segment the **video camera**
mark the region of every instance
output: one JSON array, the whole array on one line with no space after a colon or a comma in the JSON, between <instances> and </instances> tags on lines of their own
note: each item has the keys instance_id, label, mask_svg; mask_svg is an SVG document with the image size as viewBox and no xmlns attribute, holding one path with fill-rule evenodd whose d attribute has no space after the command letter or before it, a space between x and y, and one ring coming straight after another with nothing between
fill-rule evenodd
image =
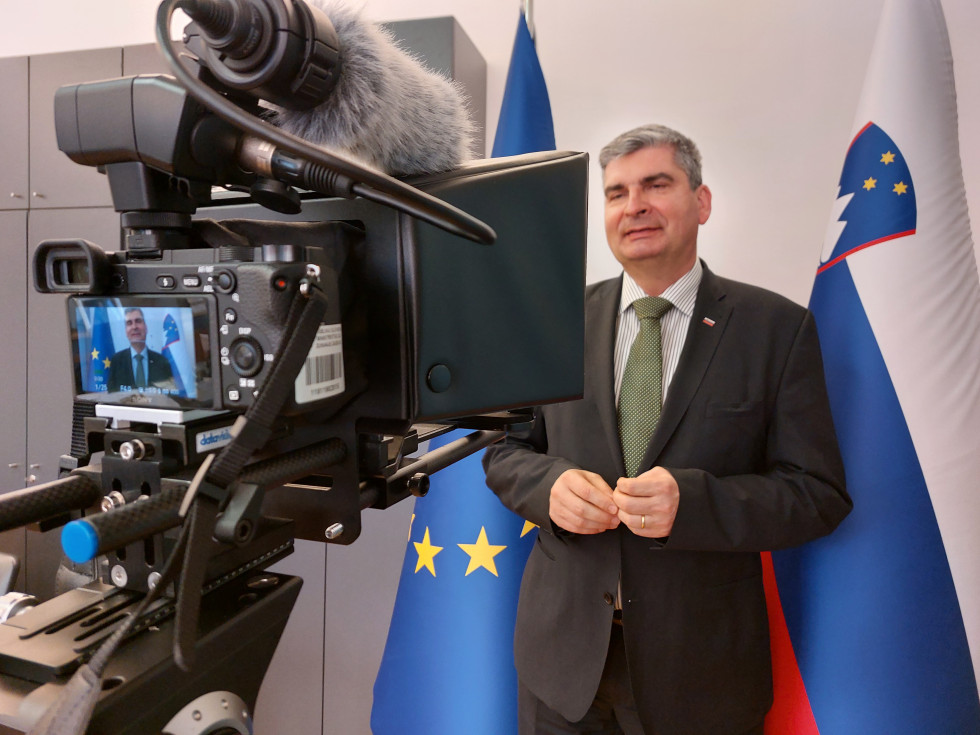
<instances>
[{"instance_id":1,"label":"video camera","mask_svg":"<svg viewBox=\"0 0 980 735\"><path fill-rule=\"evenodd\" d=\"M587 156L556 151L467 164L398 181L316 148L263 122L266 80L247 90L220 78L211 52L179 60L169 38L170 17L182 0L164 0L157 39L176 76L134 76L61 88L54 101L59 148L79 164L96 166L107 175L121 223L123 249L113 253L85 240L48 241L38 248L33 266L36 289L67 295L75 395L72 446L58 481L0 496L0 530L30 523L44 531L63 526L62 545L74 563L103 560L96 581L39 605L17 603L18 616L0 620L0 692L19 703L15 713L0 708L0 725L55 733L50 720L83 670L92 670L104 691L91 701L93 733L243 733L266 667L299 589L300 580L261 571L290 552L294 537L345 543L356 540L363 508L383 508L428 488L428 475L528 424L533 405L578 397L582 394ZM473 433L435 452L412 458L426 440L460 426ZM321 33L330 22L297 0L262 0L267 6L303 7ZM209 724L185 724L188 709L224 711ZM312 42L294 53L324 55ZM207 37L193 22L185 38Z\"/></svg>"}]
</instances>

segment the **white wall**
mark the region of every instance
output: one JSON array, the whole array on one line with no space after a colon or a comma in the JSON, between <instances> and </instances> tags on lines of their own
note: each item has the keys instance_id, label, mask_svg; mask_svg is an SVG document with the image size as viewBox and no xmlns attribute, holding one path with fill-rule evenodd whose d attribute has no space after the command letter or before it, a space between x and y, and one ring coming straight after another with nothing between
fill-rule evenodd
<instances>
[{"instance_id":1,"label":"white wall","mask_svg":"<svg viewBox=\"0 0 980 735\"><path fill-rule=\"evenodd\" d=\"M617 133L646 121L664 122L689 134L700 144L705 160L705 179L714 191L714 214L702 234L701 251L717 273L764 285L805 304L808 297L845 151L882 0L741 0L605 0L600 4L569 0L537 0L533 7L540 57L550 89L558 147L593 153ZM45 0L29 4L5 0L5 23L0 26L0 55L6 56L153 41L154 0ZM372 20L391 20L454 14L488 61L488 130L494 130L517 20L519 0L368 0L360 3ZM973 217L980 215L980 140L966 133L980 129L980 6L975 0L944 0L958 87L962 157ZM593 170L589 262L589 281L619 272L604 244L597 168Z\"/></svg>"}]
</instances>

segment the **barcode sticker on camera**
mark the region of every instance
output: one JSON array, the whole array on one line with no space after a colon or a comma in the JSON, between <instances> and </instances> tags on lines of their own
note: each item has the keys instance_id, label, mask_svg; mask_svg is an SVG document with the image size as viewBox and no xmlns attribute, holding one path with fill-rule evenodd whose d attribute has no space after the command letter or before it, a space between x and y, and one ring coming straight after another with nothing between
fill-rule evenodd
<instances>
[{"instance_id":1,"label":"barcode sticker on camera","mask_svg":"<svg viewBox=\"0 0 980 735\"><path fill-rule=\"evenodd\" d=\"M345 390L343 363L342 331L340 324L327 325L321 324L313 344L295 383L295 399L297 404L307 403L340 394Z\"/></svg>"}]
</instances>

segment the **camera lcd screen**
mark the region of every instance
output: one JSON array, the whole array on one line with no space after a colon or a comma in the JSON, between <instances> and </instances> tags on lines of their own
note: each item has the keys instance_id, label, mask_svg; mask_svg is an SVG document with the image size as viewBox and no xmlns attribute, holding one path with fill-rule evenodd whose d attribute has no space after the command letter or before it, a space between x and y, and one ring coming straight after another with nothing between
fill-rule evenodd
<instances>
[{"instance_id":1,"label":"camera lcd screen","mask_svg":"<svg viewBox=\"0 0 980 735\"><path fill-rule=\"evenodd\" d=\"M97 297L76 297L68 299L76 397L99 403L167 408L205 408L213 406L209 296L126 296L119 298Z\"/></svg>"}]
</instances>

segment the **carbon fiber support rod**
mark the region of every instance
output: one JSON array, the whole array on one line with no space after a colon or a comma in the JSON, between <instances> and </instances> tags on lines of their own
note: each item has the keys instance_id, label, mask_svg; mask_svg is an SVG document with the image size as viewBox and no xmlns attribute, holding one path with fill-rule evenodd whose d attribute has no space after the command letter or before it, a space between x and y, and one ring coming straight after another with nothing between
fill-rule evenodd
<instances>
[{"instance_id":1,"label":"carbon fiber support rod","mask_svg":"<svg viewBox=\"0 0 980 735\"><path fill-rule=\"evenodd\" d=\"M131 543L177 526L181 522L178 511L187 489L186 485L172 486L153 496L106 512L93 515L67 524L62 533L62 546L67 556L78 563L88 561L101 554L121 548ZM248 466L241 479L246 483L268 486L275 486L342 461L346 455L346 447L340 439L332 439Z\"/></svg>"},{"instance_id":2,"label":"carbon fiber support rod","mask_svg":"<svg viewBox=\"0 0 980 735\"><path fill-rule=\"evenodd\" d=\"M449 443L420 457L415 461L403 467L391 475L388 479L388 485L396 485L407 482L411 478L418 473L431 474L448 466L488 446L501 440L506 436L506 432L500 431L481 430L473 432L462 438Z\"/></svg>"},{"instance_id":3,"label":"carbon fiber support rod","mask_svg":"<svg viewBox=\"0 0 980 735\"><path fill-rule=\"evenodd\" d=\"M65 554L75 563L84 563L103 553L121 548L133 542L177 526L180 522L178 511L187 488L182 485L169 487L157 494L105 512L94 514L67 524L62 531L61 542Z\"/></svg>"},{"instance_id":4,"label":"carbon fiber support rod","mask_svg":"<svg viewBox=\"0 0 980 735\"><path fill-rule=\"evenodd\" d=\"M84 475L72 475L51 482L0 495L0 531L4 531L31 523L40 521L58 514L91 506L99 501L103 495L102 487Z\"/></svg>"}]
</instances>

